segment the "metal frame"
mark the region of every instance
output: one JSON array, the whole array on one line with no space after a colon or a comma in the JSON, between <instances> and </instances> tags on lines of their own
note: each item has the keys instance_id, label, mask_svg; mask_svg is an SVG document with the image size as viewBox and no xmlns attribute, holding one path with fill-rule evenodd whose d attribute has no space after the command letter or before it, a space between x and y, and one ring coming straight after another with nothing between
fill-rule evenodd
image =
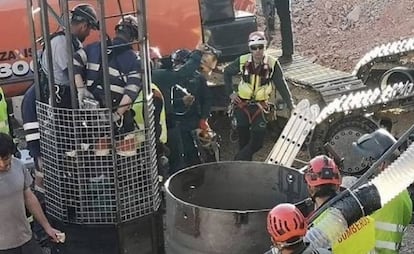
<instances>
[{"instance_id":1,"label":"metal frame","mask_svg":"<svg viewBox=\"0 0 414 254\"><path fill-rule=\"evenodd\" d=\"M100 39L102 60L103 86L105 91L105 102L108 108L88 109L78 109L75 85L70 86L72 109L56 108L55 93L50 93L50 104L40 102L40 78L35 74L35 79L37 98L37 107L41 136L41 147L44 164L48 214L59 221L77 224L118 224L148 215L157 211L161 202L160 198L155 146L155 142L153 94L150 88L151 80L151 72L149 58L149 48L146 24L145 0L133 0L135 8L134 12L119 13L119 17L133 13L138 17L140 26L139 39L130 44L139 44L142 71L143 95L145 125L145 129L131 132L134 136L144 137L137 154L130 157L122 157L115 152L120 137L114 134L112 102L109 79L109 67L107 51L106 19L116 17L116 15L105 16L105 0L95 0L100 24ZM48 78L49 91L54 91L54 81L50 35L50 26L49 13L56 17L47 0L37 0L40 10L41 34L44 40L49 73ZM59 1L59 9L64 19L57 23L65 27L66 46L68 55L73 55L72 38L70 31L69 4L74 1ZM86 146L97 146L99 139L106 135L110 137L110 155L102 157L96 157ZM29 20L33 52L37 52L38 47L35 21L33 15L34 5L33 0L26 0ZM70 84L74 84L73 61L68 61L69 79ZM41 67L38 63L39 57L33 54L34 70L37 74ZM73 149L75 157L69 156Z\"/></svg>"}]
</instances>

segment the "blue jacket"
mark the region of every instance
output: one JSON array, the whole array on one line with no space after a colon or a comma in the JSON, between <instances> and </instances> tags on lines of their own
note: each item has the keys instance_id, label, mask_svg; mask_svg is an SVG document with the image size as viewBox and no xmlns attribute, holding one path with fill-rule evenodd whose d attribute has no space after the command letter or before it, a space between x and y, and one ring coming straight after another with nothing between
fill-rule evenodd
<instances>
[{"instance_id":1,"label":"blue jacket","mask_svg":"<svg viewBox=\"0 0 414 254\"><path fill-rule=\"evenodd\" d=\"M25 132L25 138L27 143L27 147L30 152L30 155L35 158L41 156L40 149L40 140L39 123L37 117L36 106L36 102L35 85L32 85L26 92L23 99L22 104L22 108L23 128Z\"/></svg>"},{"instance_id":2,"label":"blue jacket","mask_svg":"<svg viewBox=\"0 0 414 254\"><path fill-rule=\"evenodd\" d=\"M140 66L137 54L135 53L130 45L116 47L117 45L121 45L127 43L126 41L120 38L115 38L112 43L114 47L108 51L109 79L112 97L112 106L119 106L120 101L124 95L129 96L133 102L137 98L138 94L142 87ZM100 41L89 45L84 48L77 51L74 56L74 73L82 75L86 83L88 90L101 102L101 106L108 107L104 102L104 90L103 77Z\"/></svg>"}]
</instances>

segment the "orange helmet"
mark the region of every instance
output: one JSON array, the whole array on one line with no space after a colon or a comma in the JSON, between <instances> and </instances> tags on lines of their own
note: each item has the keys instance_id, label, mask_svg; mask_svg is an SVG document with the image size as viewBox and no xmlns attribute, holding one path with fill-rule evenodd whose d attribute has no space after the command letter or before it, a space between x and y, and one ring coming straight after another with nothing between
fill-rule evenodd
<instances>
[{"instance_id":1,"label":"orange helmet","mask_svg":"<svg viewBox=\"0 0 414 254\"><path fill-rule=\"evenodd\" d=\"M292 204L284 203L278 205L271 210L268 214L267 221L267 229L272 238L275 243L282 243L299 238L305 236L307 229L307 222L305 218L298 208Z\"/></svg>"},{"instance_id":2,"label":"orange helmet","mask_svg":"<svg viewBox=\"0 0 414 254\"><path fill-rule=\"evenodd\" d=\"M250 33L248 41L248 45L249 47L253 45L262 45L266 46L267 44L266 36L265 36L264 32L260 31L256 31L251 33Z\"/></svg>"},{"instance_id":3,"label":"orange helmet","mask_svg":"<svg viewBox=\"0 0 414 254\"><path fill-rule=\"evenodd\" d=\"M330 158L325 155L320 155L313 158L309 163L306 171L305 172L305 179L308 185L313 187L322 185L327 184L332 184L340 186L341 182L341 178L339 170L333 159Z\"/></svg>"}]
</instances>

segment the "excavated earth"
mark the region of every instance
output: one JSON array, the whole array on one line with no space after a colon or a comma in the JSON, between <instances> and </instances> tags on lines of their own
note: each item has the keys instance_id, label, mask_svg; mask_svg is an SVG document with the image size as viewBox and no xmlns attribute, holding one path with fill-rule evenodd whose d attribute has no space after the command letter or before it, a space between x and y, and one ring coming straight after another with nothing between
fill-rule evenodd
<instances>
[{"instance_id":1,"label":"excavated earth","mask_svg":"<svg viewBox=\"0 0 414 254\"><path fill-rule=\"evenodd\" d=\"M294 34L295 53L302 55L314 62L327 67L344 71L351 72L358 61L361 57L376 46L401 39L409 38L414 36L414 7L413 0L292 0L292 18ZM212 125L220 132L222 139L222 160L232 160L237 149L237 143L231 142L229 138L229 122L224 115L220 115ZM280 128L274 126L269 129L264 148L255 155L255 160L264 161L278 137ZM392 133L397 136L412 124L414 118L413 113L403 113L406 115L391 115L395 128ZM313 102L319 102L320 98L314 92L290 83L290 87L296 102L304 98L309 98ZM405 235L403 245L400 253L414 253L414 226L409 226ZM279 30L277 27L270 47L280 48L280 37ZM264 31L264 20L261 16L261 9L258 5L258 20L260 28ZM304 159L309 158L304 148L299 156Z\"/></svg>"}]
</instances>

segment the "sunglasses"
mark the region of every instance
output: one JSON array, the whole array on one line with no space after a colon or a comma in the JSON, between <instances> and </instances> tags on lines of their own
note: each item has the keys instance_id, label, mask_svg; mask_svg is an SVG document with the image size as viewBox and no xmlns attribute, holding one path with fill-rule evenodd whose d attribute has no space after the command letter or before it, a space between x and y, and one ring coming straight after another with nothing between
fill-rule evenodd
<instances>
[{"instance_id":1,"label":"sunglasses","mask_svg":"<svg viewBox=\"0 0 414 254\"><path fill-rule=\"evenodd\" d=\"M264 45L258 45L254 46L250 46L250 50L254 51L257 50L263 50L264 49Z\"/></svg>"}]
</instances>

